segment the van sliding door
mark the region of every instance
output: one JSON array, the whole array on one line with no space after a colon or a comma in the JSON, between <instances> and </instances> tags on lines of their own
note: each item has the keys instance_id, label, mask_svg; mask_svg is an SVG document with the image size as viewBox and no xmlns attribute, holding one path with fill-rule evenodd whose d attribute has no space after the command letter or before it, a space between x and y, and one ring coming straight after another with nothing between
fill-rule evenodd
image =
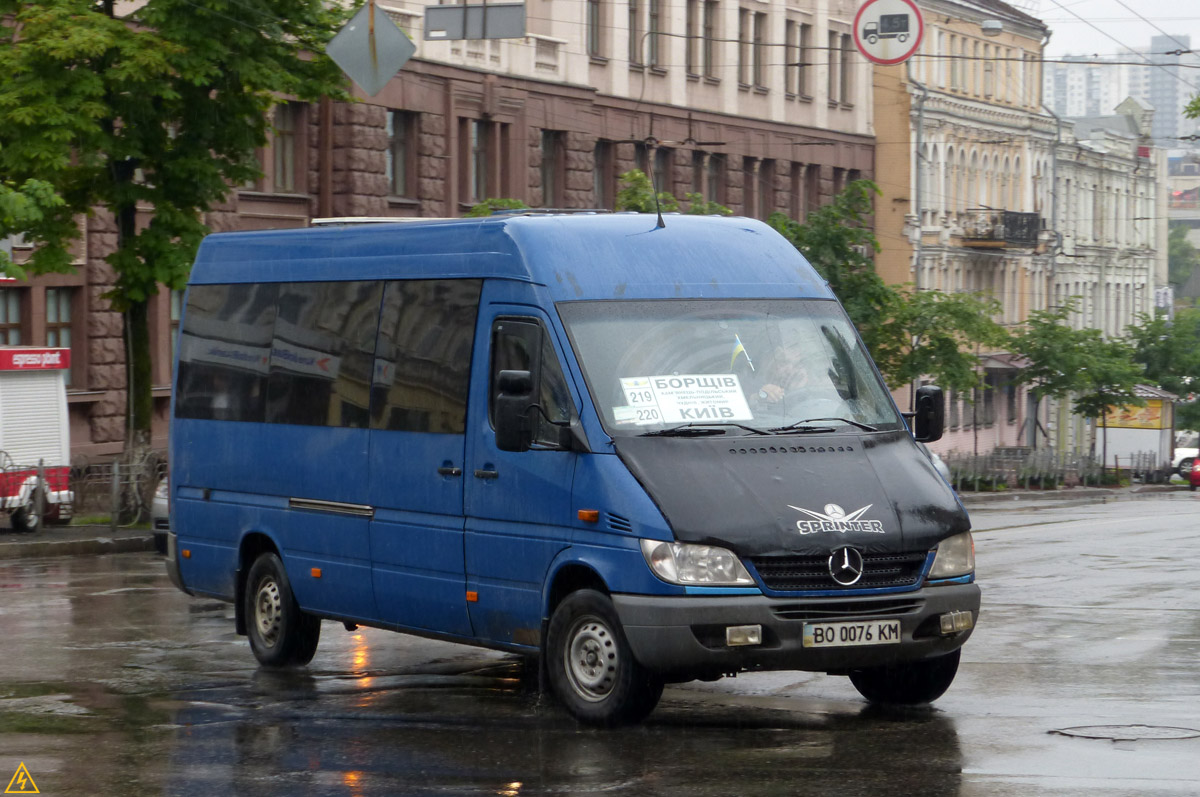
<instances>
[{"instance_id":1,"label":"van sliding door","mask_svg":"<svg viewBox=\"0 0 1200 797\"><path fill-rule=\"evenodd\" d=\"M464 457L468 390L481 280L398 280L386 284L372 382L369 503L375 508L371 529L374 588L380 621L446 633L469 635L463 550Z\"/></svg>"}]
</instances>

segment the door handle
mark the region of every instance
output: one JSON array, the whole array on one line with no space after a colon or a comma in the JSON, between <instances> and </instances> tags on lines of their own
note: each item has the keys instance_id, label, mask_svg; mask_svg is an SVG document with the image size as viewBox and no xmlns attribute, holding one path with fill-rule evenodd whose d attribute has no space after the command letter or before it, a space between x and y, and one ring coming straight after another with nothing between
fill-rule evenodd
<instances>
[{"instance_id":1,"label":"door handle","mask_svg":"<svg viewBox=\"0 0 1200 797\"><path fill-rule=\"evenodd\" d=\"M444 476L462 476L462 469L458 467L453 467L447 463L437 469L438 474Z\"/></svg>"},{"instance_id":2,"label":"door handle","mask_svg":"<svg viewBox=\"0 0 1200 797\"><path fill-rule=\"evenodd\" d=\"M477 469L473 472L476 478L485 479L496 479L499 475L498 471L489 469Z\"/></svg>"}]
</instances>

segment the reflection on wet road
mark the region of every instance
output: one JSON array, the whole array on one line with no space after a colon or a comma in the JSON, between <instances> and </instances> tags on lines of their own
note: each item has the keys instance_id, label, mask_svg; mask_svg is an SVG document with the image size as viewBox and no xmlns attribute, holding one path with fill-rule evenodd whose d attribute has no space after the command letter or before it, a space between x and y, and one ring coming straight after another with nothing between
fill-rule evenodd
<instances>
[{"instance_id":1,"label":"reflection on wet road","mask_svg":"<svg viewBox=\"0 0 1200 797\"><path fill-rule=\"evenodd\" d=\"M868 708L845 679L802 673L763 674L667 688L662 705L642 727L609 732L581 728L537 689L537 669L518 658L368 629L349 632L328 622L313 666L288 673L259 670L243 638L232 633L232 607L174 592L157 558L140 554L0 563L0 640L0 774L5 784L22 761L43 794L583 795L591 794L666 795L1135 795L1200 793L1200 739L1109 741L1058 735L1051 732L1077 726L1200 726L1200 547L1191 542L1200 521L1200 501L1181 494L1151 500L1105 505L976 511L978 561L985 608L954 687L932 708L893 713Z\"/></svg>"}]
</instances>

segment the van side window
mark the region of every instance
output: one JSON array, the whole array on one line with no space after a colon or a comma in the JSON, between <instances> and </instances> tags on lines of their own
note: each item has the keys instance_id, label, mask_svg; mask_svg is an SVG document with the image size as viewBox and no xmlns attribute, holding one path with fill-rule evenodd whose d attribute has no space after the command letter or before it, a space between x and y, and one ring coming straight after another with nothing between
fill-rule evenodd
<instances>
[{"instance_id":1,"label":"van side window","mask_svg":"<svg viewBox=\"0 0 1200 797\"><path fill-rule=\"evenodd\" d=\"M266 384L275 316L278 284L235 284L231 285L194 285L188 290L186 311L179 341L179 367L175 412L179 418L263 422L265 415Z\"/></svg>"},{"instance_id":2,"label":"van side window","mask_svg":"<svg viewBox=\"0 0 1200 797\"><path fill-rule=\"evenodd\" d=\"M371 428L401 431L463 434L466 427L466 411L475 328L482 280L455 279L451 280L409 280L388 282L384 293L372 385Z\"/></svg>"},{"instance_id":3,"label":"van side window","mask_svg":"<svg viewBox=\"0 0 1200 797\"><path fill-rule=\"evenodd\" d=\"M374 361L375 340L383 284L375 281L293 283L280 285L268 381L267 422L272 423L367 428L369 416L369 387Z\"/></svg>"},{"instance_id":4,"label":"van side window","mask_svg":"<svg viewBox=\"0 0 1200 797\"><path fill-rule=\"evenodd\" d=\"M533 342L539 336L535 333L542 325L535 319L508 318L497 321L493 329L492 350L492 363L489 386L489 419L494 419L494 400L499 372L503 370L530 370L538 391L538 402L546 416L536 412L531 415L533 426L533 443L545 446L560 447L561 431L546 419L556 422L569 422L573 408L564 373L547 331L541 327L541 351L533 352Z\"/></svg>"}]
</instances>

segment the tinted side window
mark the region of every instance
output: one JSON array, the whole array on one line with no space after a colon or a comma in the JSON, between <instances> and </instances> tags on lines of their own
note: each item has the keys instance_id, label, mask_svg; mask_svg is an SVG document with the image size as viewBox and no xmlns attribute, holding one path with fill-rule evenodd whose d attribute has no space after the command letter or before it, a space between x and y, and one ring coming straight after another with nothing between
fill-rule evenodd
<instances>
[{"instance_id":1,"label":"tinted side window","mask_svg":"<svg viewBox=\"0 0 1200 797\"><path fill-rule=\"evenodd\" d=\"M492 404L497 393L497 379L501 370L526 370L530 372L538 391L537 400L543 413L534 412L531 416L533 427L533 443L555 447L560 446L561 434L558 427L547 421L562 423L570 421L572 414L572 404L562 368L547 332L535 318L508 318L499 320L493 327L491 368L489 389ZM533 346L540 330L541 350ZM494 420L494 407L489 404L489 418Z\"/></svg>"},{"instance_id":2,"label":"tinted side window","mask_svg":"<svg viewBox=\"0 0 1200 797\"><path fill-rule=\"evenodd\" d=\"M179 368L175 409L177 417L218 420L264 421L266 386L278 285L240 285L197 285L189 288L185 314L179 341Z\"/></svg>"},{"instance_id":3,"label":"tinted side window","mask_svg":"<svg viewBox=\"0 0 1200 797\"><path fill-rule=\"evenodd\" d=\"M382 283L373 281L353 282L293 283L280 285L268 379L266 420L276 423L366 428L369 422L370 390L382 288Z\"/></svg>"},{"instance_id":4,"label":"tinted side window","mask_svg":"<svg viewBox=\"0 0 1200 797\"><path fill-rule=\"evenodd\" d=\"M413 280L388 282L384 294L372 387L371 428L417 432L464 433L474 334L482 281L456 279L452 280Z\"/></svg>"}]
</instances>

